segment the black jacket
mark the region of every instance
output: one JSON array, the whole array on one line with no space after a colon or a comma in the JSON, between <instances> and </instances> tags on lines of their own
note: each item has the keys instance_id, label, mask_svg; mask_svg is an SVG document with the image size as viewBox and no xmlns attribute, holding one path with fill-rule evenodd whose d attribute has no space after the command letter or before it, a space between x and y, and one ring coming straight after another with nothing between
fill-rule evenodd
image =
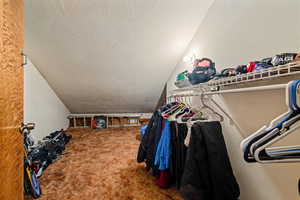
<instances>
[{"instance_id":1,"label":"black jacket","mask_svg":"<svg viewBox=\"0 0 300 200\"><path fill-rule=\"evenodd\" d=\"M235 178L232 170L222 132L221 126L219 122L198 122L192 126L192 133L189 145L181 187L181 192L185 200L238 200L240 193L239 186Z\"/></svg>"},{"instance_id":2,"label":"black jacket","mask_svg":"<svg viewBox=\"0 0 300 200\"><path fill-rule=\"evenodd\" d=\"M155 111L157 112L154 112L143 137L142 138L139 148L137 158L137 162L143 162L145 161L148 167L152 167L151 168L156 170L156 168L154 164L155 157L157 146L159 142L162 132L162 123L163 119L160 114L159 111Z\"/></svg>"},{"instance_id":3,"label":"black jacket","mask_svg":"<svg viewBox=\"0 0 300 200\"><path fill-rule=\"evenodd\" d=\"M179 189L180 188L181 180L184 169L187 148L184 143L185 138L187 134L187 128L186 124L180 124L175 122L171 122L171 134L172 152L171 156L170 173L171 179L176 185L177 189Z\"/></svg>"}]
</instances>

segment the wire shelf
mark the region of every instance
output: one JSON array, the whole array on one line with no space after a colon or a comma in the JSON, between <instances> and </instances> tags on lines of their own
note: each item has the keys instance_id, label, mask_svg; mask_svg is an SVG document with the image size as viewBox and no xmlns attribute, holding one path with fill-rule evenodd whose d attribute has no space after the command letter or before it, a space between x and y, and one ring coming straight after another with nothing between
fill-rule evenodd
<instances>
[{"instance_id":1,"label":"wire shelf","mask_svg":"<svg viewBox=\"0 0 300 200\"><path fill-rule=\"evenodd\" d=\"M263 70L234 76L223 78L210 80L209 82L195 85L183 88L172 90L171 93L172 94L189 91L195 91L199 90L206 91L212 91L219 90L225 86L239 85L240 84L258 81L265 80L271 80L280 77L290 76L298 74L300 74L300 62L295 62L275 67L273 67Z\"/></svg>"},{"instance_id":2,"label":"wire shelf","mask_svg":"<svg viewBox=\"0 0 300 200\"><path fill-rule=\"evenodd\" d=\"M210 81L205 85L210 86L228 86L230 85L242 83L254 81L269 79L286 76L298 74L300 74L300 62L293 62L295 63L290 63L288 64L270 68L256 72L251 72L246 74L238 75L230 77L223 78L216 80L212 80Z\"/></svg>"}]
</instances>

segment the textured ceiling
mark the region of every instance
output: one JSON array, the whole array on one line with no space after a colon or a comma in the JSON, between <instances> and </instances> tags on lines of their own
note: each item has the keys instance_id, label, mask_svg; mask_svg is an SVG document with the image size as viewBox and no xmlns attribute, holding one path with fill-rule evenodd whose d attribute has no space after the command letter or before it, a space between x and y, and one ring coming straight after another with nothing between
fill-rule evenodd
<instances>
[{"instance_id":1,"label":"textured ceiling","mask_svg":"<svg viewBox=\"0 0 300 200\"><path fill-rule=\"evenodd\" d=\"M73 113L106 112L149 112L153 110L165 83L197 29L213 0L82 0L53 0L49 1L33 0L25 0L25 52L68 108Z\"/></svg>"}]
</instances>

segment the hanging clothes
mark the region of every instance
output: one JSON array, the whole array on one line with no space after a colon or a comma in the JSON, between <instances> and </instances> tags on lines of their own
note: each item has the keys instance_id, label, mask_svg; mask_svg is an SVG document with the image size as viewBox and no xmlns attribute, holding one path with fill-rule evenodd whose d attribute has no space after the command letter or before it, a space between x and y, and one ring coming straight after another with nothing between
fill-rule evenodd
<instances>
[{"instance_id":1,"label":"hanging clothes","mask_svg":"<svg viewBox=\"0 0 300 200\"><path fill-rule=\"evenodd\" d=\"M154 112L150 121L143 137L142 138L139 148L137 158L137 162L141 163L142 162L146 162L147 166L148 169L152 168L153 172L153 176L159 177L160 174L157 168L154 164L157 147L161 137L163 124L163 119L159 111L155 111L157 112Z\"/></svg>"},{"instance_id":2,"label":"hanging clothes","mask_svg":"<svg viewBox=\"0 0 300 200\"><path fill-rule=\"evenodd\" d=\"M187 135L184 142L185 146L188 147L189 145L191 135L191 131L192 123L188 122L187 121L187 126L188 130Z\"/></svg>"},{"instance_id":3,"label":"hanging clothes","mask_svg":"<svg viewBox=\"0 0 300 200\"><path fill-rule=\"evenodd\" d=\"M204 199L215 200L238 200L240 193L239 186L234 176L229 159L221 128L220 122L198 122L193 125L187 155L184 172L182 179L180 191L185 200L200 200Z\"/></svg>"},{"instance_id":4,"label":"hanging clothes","mask_svg":"<svg viewBox=\"0 0 300 200\"><path fill-rule=\"evenodd\" d=\"M175 122L171 122L171 135L172 151L170 169L171 182L175 183L178 190L180 188L181 180L184 169L186 155L187 147L184 145L184 141L187 134L187 128L186 124L180 124Z\"/></svg>"},{"instance_id":5,"label":"hanging clothes","mask_svg":"<svg viewBox=\"0 0 300 200\"><path fill-rule=\"evenodd\" d=\"M160 175L159 178L156 179L155 182L159 187L164 188L168 188L169 186L169 174L167 170L163 170L165 171L160 171Z\"/></svg>"},{"instance_id":6,"label":"hanging clothes","mask_svg":"<svg viewBox=\"0 0 300 200\"><path fill-rule=\"evenodd\" d=\"M169 169L170 164L170 160L172 151L171 140L171 132L170 121L166 120L165 121L165 122L161 137L157 147L157 149L155 157L155 165L160 167L157 168L162 171L162 170L166 170Z\"/></svg>"},{"instance_id":7,"label":"hanging clothes","mask_svg":"<svg viewBox=\"0 0 300 200\"><path fill-rule=\"evenodd\" d=\"M140 136L143 137L148 126L149 125L145 125L141 127L140 130Z\"/></svg>"}]
</instances>

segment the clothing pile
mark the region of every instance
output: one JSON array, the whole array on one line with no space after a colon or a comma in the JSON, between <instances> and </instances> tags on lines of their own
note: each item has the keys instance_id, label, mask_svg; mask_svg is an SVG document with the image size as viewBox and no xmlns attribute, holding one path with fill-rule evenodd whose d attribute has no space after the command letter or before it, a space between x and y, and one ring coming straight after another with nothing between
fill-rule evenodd
<instances>
[{"instance_id":1,"label":"clothing pile","mask_svg":"<svg viewBox=\"0 0 300 200\"><path fill-rule=\"evenodd\" d=\"M207 82L213 79L218 79L226 77L234 76L251 72L255 72L274 67L287 64L293 62L300 62L300 53L282 53L272 57L264 58L260 60L251 61L244 65L240 65L223 69L220 73L216 73L215 63L211 60L207 58L195 59L193 66L193 70L191 74L187 70L178 74L176 78L175 85L179 88L187 87L188 86L197 84Z\"/></svg>"},{"instance_id":2,"label":"clothing pile","mask_svg":"<svg viewBox=\"0 0 300 200\"><path fill-rule=\"evenodd\" d=\"M222 132L221 124L217 121L205 122L196 122L191 126L185 123L178 123L169 119L164 119L162 112L165 106L154 112L154 113L148 125L138 150L137 161L146 163L146 168L151 171L156 178L155 182L159 187L166 188L175 185L180 191L185 200L191 200L198 199L221 200L238 200L240 194L239 187L232 170Z\"/></svg>"},{"instance_id":3,"label":"clothing pile","mask_svg":"<svg viewBox=\"0 0 300 200\"><path fill-rule=\"evenodd\" d=\"M293 62L298 62L300 58L298 58L300 54L294 53L282 53L272 57L264 58L258 61L252 61L247 63L249 64L245 65L240 65L236 67L232 67L223 69L218 75L217 73L215 77L218 78L233 76L241 74L243 74L251 72L255 72L259 71L273 67L276 67L280 65L284 65Z\"/></svg>"},{"instance_id":4,"label":"clothing pile","mask_svg":"<svg viewBox=\"0 0 300 200\"><path fill-rule=\"evenodd\" d=\"M32 162L35 171L37 175L37 178L41 176L43 171L52 163L58 159L63 153L65 149L65 145L69 142L72 137L67 135L66 134L64 130L59 130L61 131L56 131L52 133L48 136L44 137L41 143L37 146L30 148L30 152L28 153L28 157Z\"/></svg>"},{"instance_id":5,"label":"clothing pile","mask_svg":"<svg viewBox=\"0 0 300 200\"><path fill-rule=\"evenodd\" d=\"M193 64L194 68L192 72L193 73L187 73L189 72L185 71L177 75L175 85L179 88L186 87L188 86L206 82L210 80L215 76L216 72L215 64L211 59L207 58L203 58L201 59L196 59Z\"/></svg>"}]
</instances>

